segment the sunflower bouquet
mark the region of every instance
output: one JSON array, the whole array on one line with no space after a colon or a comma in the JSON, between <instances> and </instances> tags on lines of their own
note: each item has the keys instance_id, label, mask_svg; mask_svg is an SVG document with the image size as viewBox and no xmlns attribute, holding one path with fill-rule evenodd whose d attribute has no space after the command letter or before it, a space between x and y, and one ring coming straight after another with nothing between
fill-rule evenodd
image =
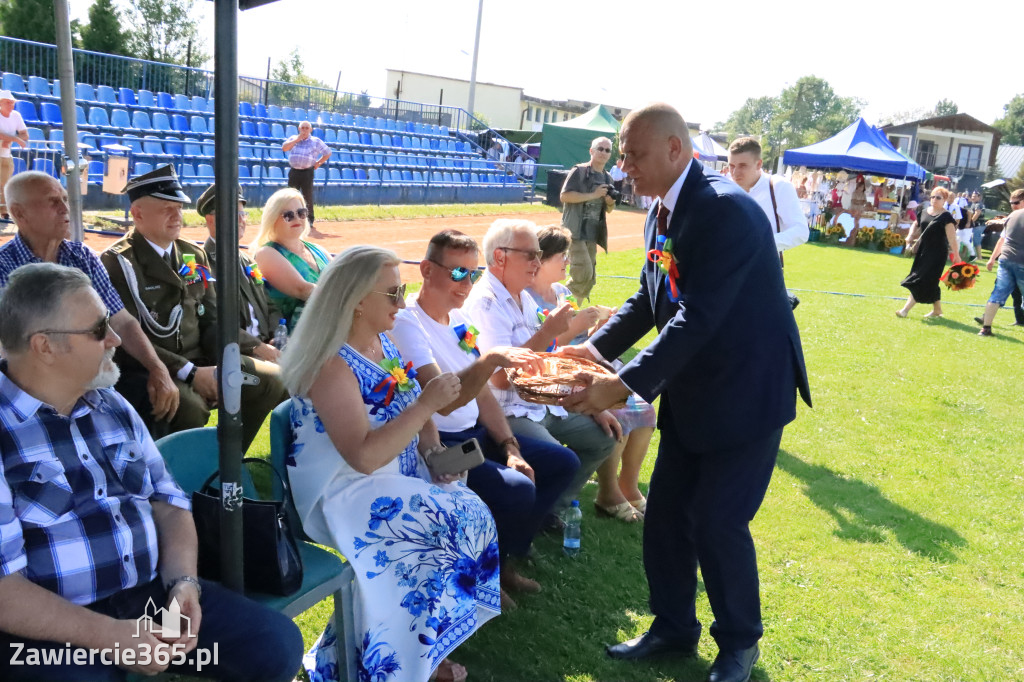
<instances>
[{"instance_id":1,"label":"sunflower bouquet","mask_svg":"<svg viewBox=\"0 0 1024 682\"><path fill-rule=\"evenodd\" d=\"M957 291L972 288L980 271L979 267L970 263L960 262L951 266L943 275L940 279L950 289Z\"/></svg>"},{"instance_id":2,"label":"sunflower bouquet","mask_svg":"<svg viewBox=\"0 0 1024 682\"><path fill-rule=\"evenodd\" d=\"M902 246L905 244L905 237L899 232L888 227L880 233L880 236L882 245L886 249Z\"/></svg>"},{"instance_id":3,"label":"sunflower bouquet","mask_svg":"<svg viewBox=\"0 0 1024 682\"><path fill-rule=\"evenodd\" d=\"M870 226L862 227L857 231L856 238L856 245L870 248L874 241L875 237L875 228Z\"/></svg>"},{"instance_id":4,"label":"sunflower bouquet","mask_svg":"<svg viewBox=\"0 0 1024 682\"><path fill-rule=\"evenodd\" d=\"M846 236L845 230L839 223L832 225L827 225L822 231L822 236L826 242L836 243L840 239Z\"/></svg>"}]
</instances>

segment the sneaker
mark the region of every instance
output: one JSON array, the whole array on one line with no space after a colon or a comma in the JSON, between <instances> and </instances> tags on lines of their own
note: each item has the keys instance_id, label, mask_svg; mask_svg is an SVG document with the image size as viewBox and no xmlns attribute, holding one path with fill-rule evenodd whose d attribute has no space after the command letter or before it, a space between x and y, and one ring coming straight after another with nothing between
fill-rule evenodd
<instances>
[{"instance_id":1,"label":"sneaker","mask_svg":"<svg viewBox=\"0 0 1024 682\"><path fill-rule=\"evenodd\" d=\"M979 336L983 336L988 337L994 336L994 335L990 327L983 327L978 333Z\"/></svg>"}]
</instances>

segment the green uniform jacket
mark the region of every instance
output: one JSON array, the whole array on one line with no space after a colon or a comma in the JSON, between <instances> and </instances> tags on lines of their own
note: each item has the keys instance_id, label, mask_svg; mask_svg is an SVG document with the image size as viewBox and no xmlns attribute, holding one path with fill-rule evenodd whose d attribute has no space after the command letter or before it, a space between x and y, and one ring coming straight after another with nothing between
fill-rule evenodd
<instances>
[{"instance_id":1,"label":"green uniform jacket","mask_svg":"<svg viewBox=\"0 0 1024 682\"><path fill-rule=\"evenodd\" d=\"M245 269L254 263L246 254L238 253L239 268L239 288L241 297L239 309L239 340L240 352L245 355L252 355L256 347L262 343L269 343L276 328L276 320L272 323L267 295L263 284L255 282L245 273ZM215 276L218 271L216 257L216 242L212 239L208 239L203 245ZM250 325L249 305L252 305L258 325L259 337L255 337L246 331Z\"/></svg>"},{"instance_id":2,"label":"green uniform jacket","mask_svg":"<svg viewBox=\"0 0 1024 682\"><path fill-rule=\"evenodd\" d=\"M175 240L173 247L174 271L141 235L133 230L101 254L101 260L128 312L138 319L160 358L165 363L172 377L189 361L201 366L215 364L217 356L217 316L215 284L200 280L188 284L177 271L183 264L182 254L193 254L197 265L209 266L207 255L203 249L184 240ZM130 290L119 259L120 254L133 269L138 283L138 295L157 323L166 327L173 307L182 305L182 317L177 332L162 338L154 334L141 319L135 298Z\"/></svg>"}]
</instances>

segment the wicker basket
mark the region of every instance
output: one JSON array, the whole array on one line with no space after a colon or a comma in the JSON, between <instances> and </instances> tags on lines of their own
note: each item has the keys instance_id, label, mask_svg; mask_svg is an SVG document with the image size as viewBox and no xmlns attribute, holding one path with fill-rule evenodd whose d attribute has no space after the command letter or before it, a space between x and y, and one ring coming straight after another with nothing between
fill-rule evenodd
<instances>
[{"instance_id":1,"label":"wicker basket","mask_svg":"<svg viewBox=\"0 0 1024 682\"><path fill-rule=\"evenodd\" d=\"M541 352L537 354L543 358L545 368L543 375L533 375L525 374L517 368L505 368L507 376L521 398L528 402L550 405L556 405L563 398L583 389L584 382L574 377L578 371L586 371L606 375L613 374L605 367L595 362L579 358L559 356L552 353Z\"/></svg>"}]
</instances>

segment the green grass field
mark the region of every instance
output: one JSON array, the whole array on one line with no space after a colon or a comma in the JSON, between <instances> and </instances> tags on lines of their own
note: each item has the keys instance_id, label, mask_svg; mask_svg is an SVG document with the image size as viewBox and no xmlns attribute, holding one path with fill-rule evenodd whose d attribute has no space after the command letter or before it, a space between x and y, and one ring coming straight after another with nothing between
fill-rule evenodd
<instances>
[{"instance_id":1,"label":"green grass field","mask_svg":"<svg viewBox=\"0 0 1024 682\"><path fill-rule=\"evenodd\" d=\"M887 254L809 244L787 253L787 281L803 301L797 311L815 407L798 406L798 419L785 430L775 476L753 528L759 554L765 633L753 679L778 682L860 680L1001 682L1024 679L1024 472L1022 452L1024 412L1018 383L1024 375L1023 330L1013 326L1009 310L997 314L994 338L980 338L973 319L990 292L995 274L984 272L975 289L944 294L945 318L929 322L920 318L931 306L918 306L907 320L894 316L906 292L898 285L911 261ZM613 662L603 654L604 645L641 634L650 623L641 557L641 528L594 517L592 484L583 491L583 552L575 561L561 556L560 538L538 537L535 564L526 571L545 585L541 595L518 597L519 609L487 624L454 654L475 681L703 680L717 649L705 630L698 660L639 663ZM601 255L595 302L618 305L635 290L640 250ZM297 619L309 645L330 615L327 602ZM697 608L706 629L713 617L702 593ZM657 445L657 433L641 479L648 480ZM825 291L865 294L860 298L819 293ZM265 436L254 449L268 448Z\"/></svg>"}]
</instances>

